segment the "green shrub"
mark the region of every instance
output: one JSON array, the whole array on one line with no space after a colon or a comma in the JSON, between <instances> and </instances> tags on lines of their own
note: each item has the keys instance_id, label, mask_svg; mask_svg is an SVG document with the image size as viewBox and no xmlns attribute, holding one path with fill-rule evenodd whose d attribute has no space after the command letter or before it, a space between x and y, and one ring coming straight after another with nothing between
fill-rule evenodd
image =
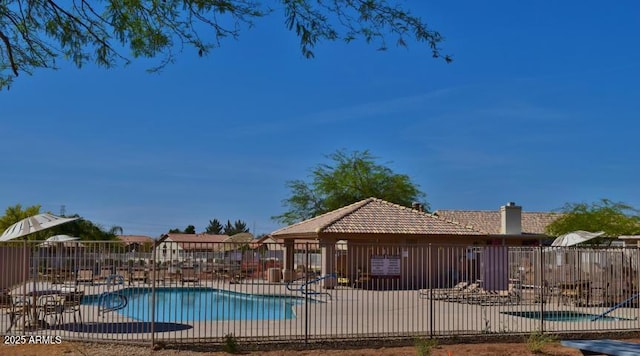
<instances>
[{"instance_id":1,"label":"green shrub","mask_svg":"<svg viewBox=\"0 0 640 356\"><path fill-rule=\"evenodd\" d=\"M546 345L555 341L554 337L550 336L551 335L546 335L539 331L535 331L530 334L527 340L527 348L533 353L540 353Z\"/></svg>"},{"instance_id":2,"label":"green shrub","mask_svg":"<svg viewBox=\"0 0 640 356\"><path fill-rule=\"evenodd\" d=\"M237 340L233 334L228 334L226 335L225 336L225 340L223 348L224 351L231 354L235 354L238 353L238 344Z\"/></svg>"},{"instance_id":3,"label":"green shrub","mask_svg":"<svg viewBox=\"0 0 640 356\"><path fill-rule=\"evenodd\" d=\"M433 339L417 338L415 344L418 356L430 356L432 353L432 349L436 347L437 345L437 340Z\"/></svg>"}]
</instances>

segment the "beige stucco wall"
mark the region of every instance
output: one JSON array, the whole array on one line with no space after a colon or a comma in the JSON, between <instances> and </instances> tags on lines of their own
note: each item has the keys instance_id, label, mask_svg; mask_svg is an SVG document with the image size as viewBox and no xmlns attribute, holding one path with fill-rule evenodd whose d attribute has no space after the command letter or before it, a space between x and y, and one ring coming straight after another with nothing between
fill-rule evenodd
<instances>
[{"instance_id":1,"label":"beige stucco wall","mask_svg":"<svg viewBox=\"0 0 640 356\"><path fill-rule=\"evenodd\" d=\"M0 288L10 288L19 283L20 283L29 278L28 273L29 273L30 257L31 254L28 247L27 248L26 261L24 254L24 248L20 246L12 247L4 246L0 248L0 270L3 276L0 280Z\"/></svg>"},{"instance_id":2,"label":"beige stucco wall","mask_svg":"<svg viewBox=\"0 0 640 356\"><path fill-rule=\"evenodd\" d=\"M479 257L472 252L475 247L480 248L486 246L522 246L524 239L504 238L495 238L483 236L421 236L361 234L351 234L347 236L322 236L328 241L347 240L347 249L336 253L338 273L341 277L347 278L352 282L360 280L366 280L368 276L371 281L361 287L377 289L388 289L392 288L409 289L415 289L433 287L449 287L460 281L475 281L481 277ZM385 256L400 256L400 277L387 278L383 277L371 277L371 256Z\"/></svg>"}]
</instances>

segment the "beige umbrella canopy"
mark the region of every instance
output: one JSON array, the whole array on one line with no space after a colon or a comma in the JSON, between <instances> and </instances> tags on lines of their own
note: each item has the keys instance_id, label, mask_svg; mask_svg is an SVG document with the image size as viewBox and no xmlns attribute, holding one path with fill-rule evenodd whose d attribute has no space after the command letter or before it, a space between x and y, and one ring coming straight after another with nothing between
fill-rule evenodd
<instances>
[{"instance_id":1,"label":"beige umbrella canopy","mask_svg":"<svg viewBox=\"0 0 640 356\"><path fill-rule=\"evenodd\" d=\"M603 231L592 233L594 232L583 231L580 230L572 232L560 236L555 239L551 245L551 246L555 247L562 246L562 247L573 246L603 235L604 233Z\"/></svg>"},{"instance_id":2,"label":"beige umbrella canopy","mask_svg":"<svg viewBox=\"0 0 640 356\"><path fill-rule=\"evenodd\" d=\"M75 237L67 235L55 235L46 239L43 243L39 244L40 247L44 247L53 246L60 242L65 247L67 246L66 242L78 240L80 239L79 237Z\"/></svg>"},{"instance_id":3,"label":"beige umbrella canopy","mask_svg":"<svg viewBox=\"0 0 640 356\"><path fill-rule=\"evenodd\" d=\"M19 221L8 228L0 235L0 241L7 241L21 237L56 226L62 224L73 221L79 218L65 218L46 213L32 216Z\"/></svg>"}]
</instances>

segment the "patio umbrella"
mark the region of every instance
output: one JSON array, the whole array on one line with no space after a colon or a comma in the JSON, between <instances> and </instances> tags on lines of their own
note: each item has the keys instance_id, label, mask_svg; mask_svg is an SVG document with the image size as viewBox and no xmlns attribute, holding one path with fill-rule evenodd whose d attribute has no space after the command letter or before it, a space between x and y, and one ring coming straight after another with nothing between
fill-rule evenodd
<instances>
[{"instance_id":1,"label":"patio umbrella","mask_svg":"<svg viewBox=\"0 0 640 356\"><path fill-rule=\"evenodd\" d=\"M603 231L592 233L594 232L583 231L579 230L565 234L558 237L552 242L551 246L558 247L562 247L573 246L584 242L603 235L604 233Z\"/></svg>"},{"instance_id":2,"label":"patio umbrella","mask_svg":"<svg viewBox=\"0 0 640 356\"><path fill-rule=\"evenodd\" d=\"M0 235L0 241L7 241L24 236L72 221L79 219L77 218L65 218L46 213L43 213L29 217L19 221L8 228Z\"/></svg>"},{"instance_id":3,"label":"patio umbrella","mask_svg":"<svg viewBox=\"0 0 640 356\"><path fill-rule=\"evenodd\" d=\"M28 235L40 231L62 224L73 221L79 218L65 218L46 213L43 213L23 219L8 227L0 236L0 241L7 241ZM23 253L23 261L26 261L27 257L27 244L25 238L24 242ZM33 287L36 291L36 280L37 268L33 269L34 274ZM26 282L23 285L23 294L26 294ZM26 274L22 274L25 281L27 280ZM33 306L35 312L35 302Z\"/></svg>"},{"instance_id":4,"label":"patio umbrella","mask_svg":"<svg viewBox=\"0 0 640 356\"><path fill-rule=\"evenodd\" d=\"M67 235L55 235L48 238L42 243L38 246L43 247L52 246L59 242L65 242L70 241L79 240L79 237L75 237Z\"/></svg>"}]
</instances>

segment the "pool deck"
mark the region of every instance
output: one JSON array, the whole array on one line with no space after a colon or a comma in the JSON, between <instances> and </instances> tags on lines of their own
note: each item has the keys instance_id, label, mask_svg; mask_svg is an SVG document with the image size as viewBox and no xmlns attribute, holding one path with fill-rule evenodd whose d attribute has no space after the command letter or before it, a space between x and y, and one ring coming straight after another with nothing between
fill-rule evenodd
<instances>
[{"instance_id":1,"label":"pool deck","mask_svg":"<svg viewBox=\"0 0 640 356\"><path fill-rule=\"evenodd\" d=\"M97 306L81 305L83 325L75 324L68 315L61 327L26 331L16 328L12 329L12 334L59 335L66 339L145 341L151 340L153 327L155 340L166 340L171 341L201 339L221 339L230 334L238 338L272 339L335 338L357 335L367 336L418 335L444 336L456 334L467 335L490 333L529 333L543 329L547 331L611 330L612 326L623 331L640 327L638 308L620 308L610 315L635 319L611 322L550 322L502 314L509 311L569 310L597 314L607 311L607 307L571 307L558 305L553 302L542 305L538 303L483 305L435 300L420 297L418 291L378 291L339 287L331 290L317 290L330 293L331 299L325 295L312 295L316 300L309 303L302 303L294 307L296 318L285 320L187 321L180 323L157 323L153 325L122 316L116 312L99 315ZM249 280L242 283L208 280L195 285L191 284L183 288L206 287L248 294L302 296L301 292L288 290L285 284ZM98 295L107 291L114 291L134 287L152 287L147 284L137 283L133 285L95 285L81 284L76 287L87 295ZM33 290L62 289L63 285L41 282L27 285L27 292ZM9 325L8 313L3 313L0 319L0 327L6 330ZM21 287L12 291L17 294L23 293ZM161 284L156 287L183 287L179 285L165 286Z\"/></svg>"}]
</instances>

